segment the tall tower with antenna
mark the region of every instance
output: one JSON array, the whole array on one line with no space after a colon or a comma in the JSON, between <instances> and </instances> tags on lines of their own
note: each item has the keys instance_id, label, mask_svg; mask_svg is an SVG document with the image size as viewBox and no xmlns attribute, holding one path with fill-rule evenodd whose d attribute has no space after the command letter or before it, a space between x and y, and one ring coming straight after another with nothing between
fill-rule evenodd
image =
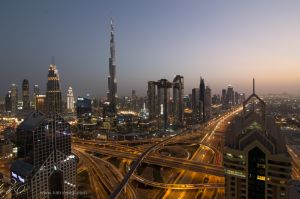
<instances>
[{"instance_id":1,"label":"tall tower with antenna","mask_svg":"<svg viewBox=\"0 0 300 199\"><path fill-rule=\"evenodd\" d=\"M112 114L116 114L117 95L117 88L116 69L116 65L115 50L114 31L113 21L111 18L110 27L110 48L109 67L108 86L108 90L107 97L110 104L110 106Z\"/></svg>"}]
</instances>

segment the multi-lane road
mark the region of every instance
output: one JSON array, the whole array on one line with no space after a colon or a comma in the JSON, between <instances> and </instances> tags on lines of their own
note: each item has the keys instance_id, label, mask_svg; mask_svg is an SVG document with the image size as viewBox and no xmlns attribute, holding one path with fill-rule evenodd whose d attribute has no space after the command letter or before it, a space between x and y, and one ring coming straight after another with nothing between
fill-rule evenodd
<instances>
[{"instance_id":1,"label":"multi-lane road","mask_svg":"<svg viewBox=\"0 0 300 199\"><path fill-rule=\"evenodd\" d=\"M204 172L208 174L219 176L224 176L223 167L219 166L221 165L216 165L208 164L209 161L203 162L198 162L194 160L182 159L160 155L150 155L144 159L143 162L147 163L161 166L165 167L176 168L180 169L193 171L198 172ZM132 160L134 160L139 157L140 154L135 151L125 150L121 151L117 149L107 148L98 148L97 146L93 146L89 145L83 146L76 144L74 144L74 147L77 148L84 149L89 152L100 153L106 155Z\"/></svg>"},{"instance_id":2,"label":"multi-lane road","mask_svg":"<svg viewBox=\"0 0 300 199\"><path fill-rule=\"evenodd\" d=\"M123 175L115 166L93 155L95 153L100 153L105 155L133 161L140 158L140 162L143 162L164 167L175 168L180 170L179 175L174 179L170 179L170 181L165 183L157 182L145 179L133 172L128 178L126 182L126 191L121 194L118 198L139 198L137 192L132 187L130 179L154 187L161 188L153 198L224 198L224 191L223 187L224 181L224 173L222 165L222 152L219 152L223 145L223 136L228 123L234 115L238 113L241 109L234 110L215 119L203 126L199 130L193 131L187 131L177 136L168 138L168 142L159 138L140 141L133 141L137 144L143 144L138 147L127 146L131 141L115 142L82 140L78 139L73 139L73 147L74 151L79 158L84 160L82 165L86 165L90 173L90 179L93 190L97 190L96 198L107 198L110 194L118 185L122 181ZM187 141L198 145L198 149L193 153L191 159L186 159L164 156L156 152L168 144L181 143L186 143ZM152 150L150 146L155 146ZM136 168L140 165L137 163ZM151 149L146 153L147 149Z\"/></svg>"},{"instance_id":3,"label":"multi-lane road","mask_svg":"<svg viewBox=\"0 0 300 199\"><path fill-rule=\"evenodd\" d=\"M211 146L218 147L222 140L224 136L219 136L220 132L224 132L225 128L224 128L230 119L237 113L242 109L238 109L210 122L203 130L207 132L205 136L201 138L200 142ZM219 187L209 187L204 189L193 190L185 191L187 190L180 191L169 189L167 191L162 198L167 199L176 198L180 199L181 198L224 198L224 190ZM188 184L193 183L196 181L200 181L204 183L215 184L220 183L224 183L224 178L215 176L210 174L206 172L198 172L198 173L185 170L182 170L178 176L173 183L178 184ZM201 147L199 147L190 160L201 163L206 162L211 160L214 156L206 150ZM221 162L219 158L215 163L219 168L221 163ZM216 136L216 132L218 132L218 136ZM222 168L222 175L224 172Z\"/></svg>"},{"instance_id":4,"label":"multi-lane road","mask_svg":"<svg viewBox=\"0 0 300 199\"><path fill-rule=\"evenodd\" d=\"M123 178L123 176L119 170L113 165L106 161L91 155L87 153L83 149L77 148L72 150L82 162L83 167L88 170L90 180L91 188L93 191L93 196L96 198L108 198L109 196L119 184ZM127 188L126 193L128 195L121 195L120 198L129 198L136 199L138 198L137 194L133 188L129 185Z\"/></svg>"}]
</instances>

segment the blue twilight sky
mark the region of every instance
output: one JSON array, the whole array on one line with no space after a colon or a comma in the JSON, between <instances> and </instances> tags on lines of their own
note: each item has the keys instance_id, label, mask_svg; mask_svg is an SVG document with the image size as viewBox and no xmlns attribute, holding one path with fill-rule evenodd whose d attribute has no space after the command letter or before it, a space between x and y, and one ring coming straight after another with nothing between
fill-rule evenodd
<instances>
[{"instance_id":1,"label":"blue twilight sky","mask_svg":"<svg viewBox=\"0 0 300 199\"><path fill-rule=\"evenodd\" d=\"M54 55L61 79L62 89L65 93L68 86L72 86L76 95L83 95L90 92L94 96L105 96L107 85L109 46L109 20L112 15L115 22L118 90L120 96L131 93L131 89L136 89L138 94L146 94L147 81L165 78L171 80L177 73L185 76L185 94L190 93L193 87L198 87L200 75L204 77L207 84L211 86L214 93L220 93L221 89L231 83L238 91L251 92L251 78L256 76L257 90L262 93L274 92L279 93L286 91L291 93L300 94L300 1L253 0L249 1L231 0L209 0L205 1L195 0L67 0L1 0L0 5L0 64L1 68L0 85L0 96L4 96L12 83L20 85L24 78L29 79L32 88L34 84L39 84L42 92L45 92L46 78L52 54Z\"/></svg>"}]
</instances>

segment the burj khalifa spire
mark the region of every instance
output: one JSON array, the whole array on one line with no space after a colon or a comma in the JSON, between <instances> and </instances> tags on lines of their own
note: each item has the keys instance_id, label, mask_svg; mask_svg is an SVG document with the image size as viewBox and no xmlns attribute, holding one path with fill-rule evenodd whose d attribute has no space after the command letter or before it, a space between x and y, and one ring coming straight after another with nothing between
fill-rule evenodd
<instances>
[{"instance_id":1,"label":"burj khalifa spire","mask_svg":"<svg viewBox=\"0 0 300 199\"><path fill-rule=\"evenodd\" d=\"M111 30L110 35L111 33L110 44L110 50L109 67L108 86L108 90L107 97L110 104L112 114L116 114L117 95L117 88L116 69L116 65L115 50L114 31L113 21L111 18L111 25L110 23Z\"/></svg>"}]
</instances>

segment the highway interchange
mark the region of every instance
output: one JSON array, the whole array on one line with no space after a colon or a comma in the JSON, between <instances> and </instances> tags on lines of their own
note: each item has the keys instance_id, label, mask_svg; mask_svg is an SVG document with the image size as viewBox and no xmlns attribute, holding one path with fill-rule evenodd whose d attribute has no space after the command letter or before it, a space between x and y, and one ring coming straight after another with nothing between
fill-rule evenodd
<instances>
[{"instance_id":1,"label":"highway interchange","mask_svg":"<svg viewBox=\"0 0 300 199\"><path fill-rule=\"evenodd\" d=\"M130 166L144 153L152 147L154 147L144 155L141 162L166 168L173 168L180 171L176 178L171 179L167 182L156 182L138 175L134 170L130 175L124 185L124 189L117 198L162 198L166 199L197 198L224 198L224 173L222 165L222 156L223 138L226 128L232 119L242 108L238 108L216 118L194 130L187 130L179 135L165 139L158 138L140 141L118 141L82 140L75 138L73 140L73 152L79 157L81 169L86 169L89 174L89 179L94 198L108 198L119 185L124 177L124 173L128 175ZM189 159L185 159L169 156L164 156L157 151L169 145L184 143L196 144L198 147ZM154 195L142 196L135 184L140 183L148 187L152 187L157 189ZM122 164L118 167L106 160L110 157L115 157L120 159ZM101 154L107 158L98 157L94 154ZM140 162L137 166L139 168Z\"/></svg>"}]
</instances>

